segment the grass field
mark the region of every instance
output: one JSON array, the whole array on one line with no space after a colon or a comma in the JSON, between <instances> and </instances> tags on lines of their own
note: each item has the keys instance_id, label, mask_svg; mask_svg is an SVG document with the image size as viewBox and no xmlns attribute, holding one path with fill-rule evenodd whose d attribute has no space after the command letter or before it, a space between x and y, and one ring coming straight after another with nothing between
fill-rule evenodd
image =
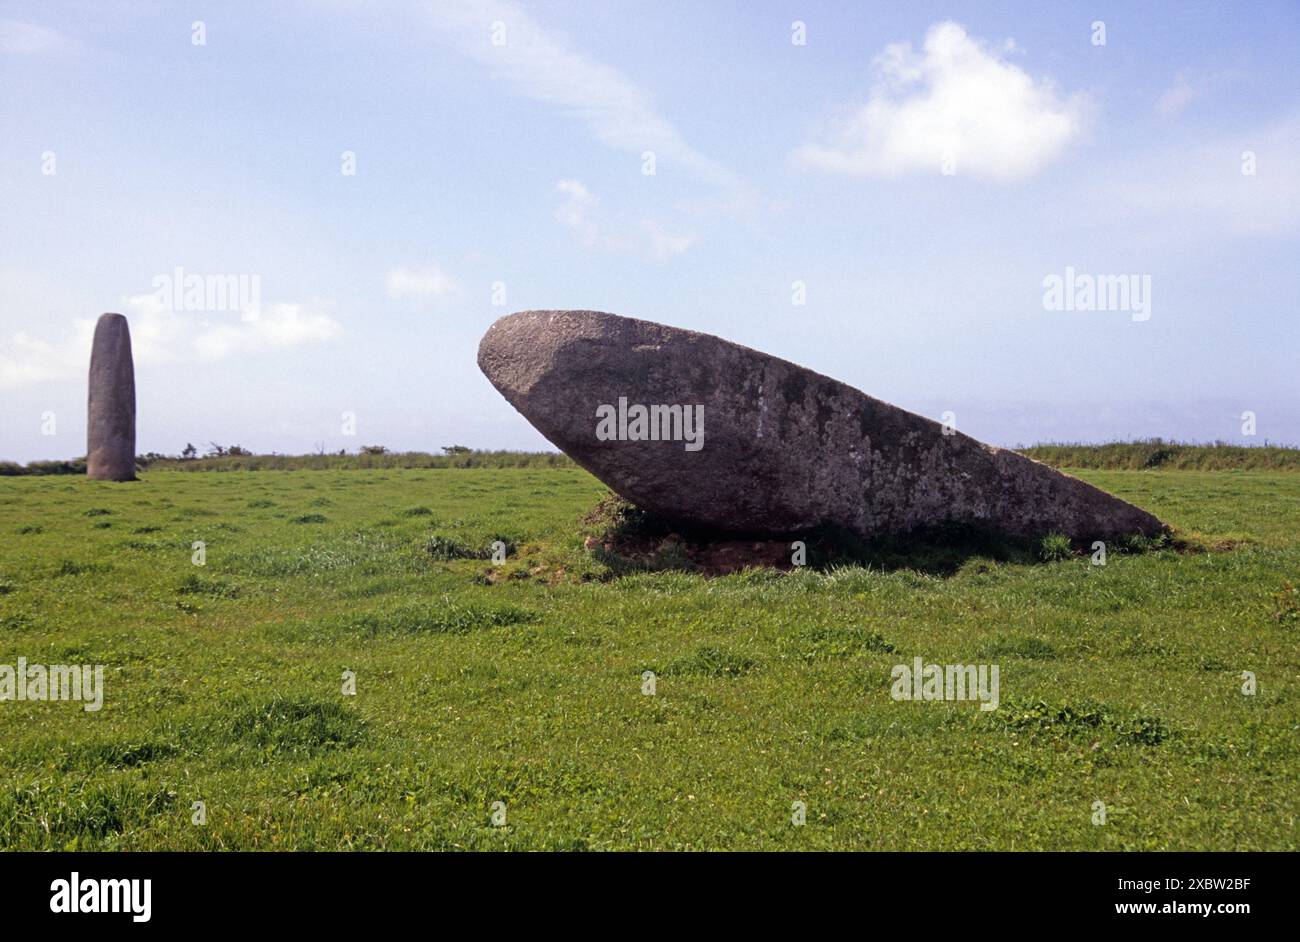
<instances>
[{"instance_id":1,"label":"grass field","mask_svg":"<svg viewBox=\"0 0 1300 942\"><path fill-rule=\"evenodd\" d=\"M1081 471L1077 474L1160 515L1209 551L1110 552L1103 568L1084 555L1040 564L970 557L949 575L907 569L756 570L712 579L675 571L615 577L584 550L578 521L605 493L584 471L562 468L150 473L124 486L56 476L0 478L0 664L105 664L103 710L68 702L0 701L0 849L1298 849L1300 841L1300 493L1295 472ZM974 703L894 702L890 669L919 655L927 662L999 664L1001 707L982 713ZM512 547L502 568L482 557L496 538ZM1242 695L1242 671L1257 675L1258 693ZM806 803L807 824L791 824L793 802ZM343 695L343 672L355 671L356 696ZM206 565L193 565L194 540L206 543ZM644 671L656 671L654 696L643 693ZM504 802L505 826L493 825L493 802ZM206 824L193 824L195 801L205 803Z\"/></svg>"}]
</instances>

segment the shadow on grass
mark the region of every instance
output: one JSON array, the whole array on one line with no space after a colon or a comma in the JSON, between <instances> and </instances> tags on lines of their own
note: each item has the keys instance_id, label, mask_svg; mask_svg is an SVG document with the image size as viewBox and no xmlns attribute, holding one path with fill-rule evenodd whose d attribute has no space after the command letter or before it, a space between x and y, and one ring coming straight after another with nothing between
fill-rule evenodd
<instances>
[{"instance_id":1,"label":"shadow on grass","mask_svg":"<svg viewBox=\"0 0 1300 942\"><path fill-rule=\"evenodd\" d=\"M658 516L611 493L582 519L586 546L609 571L612 578L638 572L676 570L722 575L748 568L794 569L798 545L803 544L802 565L817 572L850 565L886 571L909 570L937 576L952 576L974 559L999 564L1037 564L1069 559L1092 551L1071 545L1069 538L1053 533L1038 539L1019 539L969 525L954 524L915 530L908 534L867 539L845 529L826 526L805 532L780 535L727 532ZM1108 547L1110 552L1139 552L1171 546L1168 538L1149 539L1136 535Z\"/></svg>"}]
</instances>

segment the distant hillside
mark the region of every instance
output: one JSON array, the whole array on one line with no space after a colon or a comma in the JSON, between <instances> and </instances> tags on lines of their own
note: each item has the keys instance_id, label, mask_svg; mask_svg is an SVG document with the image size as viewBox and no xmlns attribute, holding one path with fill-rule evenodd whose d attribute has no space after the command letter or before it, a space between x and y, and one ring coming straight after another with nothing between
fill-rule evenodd
<instances>
[{"instance_id":1,"label":"distant hillside","mask_svg":"<svg viewBox=\"0 0 1300 942\"><path fill-rule=\"evenodd\" d=\"M467 451L462 453L437 455L421 452L372 454L242 455L185 459L176 457L142 456L136 460L141 471L263 471L446 468L532 468L575 467L570 458L558 452ZM0 476L62 474L86 474L86 463L83 457L64 461L35 461L24 466L13 462L0 462Z\"/></svg>"},{"instance_id":2,"label":"distant hillside","mask_svg":"<svg viewBox=\"0 0 1300 942\"><path fill-rule=\"evenodd\" d=\"M1300 449L1281 446L1243 446L1219 443L1205 445L1152 440L1093 445L1061 443L1043 444L1014 450L1057 468L1128 470L1253 470L1300 471ZM188 459L142 455L137 466L146 471L262 471L445 468L544 468L576 466L566 455L557 452L469 451L438 455L422 452L372 454L242 455ZM85 458L31 462L24 466L13 462L0 462L0 476L67 474L85 474Z\"/></svg>"},{"instance_id":3,"label":"distant hillside","mask_svg":"<svg viewBox=\"0 0 1300 942\"><path fill-rule=\"evenodd\" d=\"M189 460L169 458L151 461L144 467L148 470L205 471L408 469L485 468L491 469L573 467L571 459L559 452L467 451L462 453L437 455L421 452L370 454L322 455L316 454L292 456L278 455L263 455L208 457Z\"/></svg>"},{"instance_id":4,"label":"distant hillside","mask_svg":"<svg viewBox=\"0 0 1300 942\"><path fill-rule=\"evenodd\" d=\"M1260 470L1293 471L1300 470L1300 449L1281 446L1242 446L1218 442L1206 445L1150 439L1141 441L1093 445L1062 443L1042 444L1017 450L1022 454L1058 468L1130 470L1160 469L1165 470Z\"/></svg>"}]
</instances>

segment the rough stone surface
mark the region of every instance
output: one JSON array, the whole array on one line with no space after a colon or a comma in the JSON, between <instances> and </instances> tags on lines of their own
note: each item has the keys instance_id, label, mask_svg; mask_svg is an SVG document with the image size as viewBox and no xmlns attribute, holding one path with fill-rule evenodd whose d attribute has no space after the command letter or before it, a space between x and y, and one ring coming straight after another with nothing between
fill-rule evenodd
<instances>
[{"instance_id":1,"label":"rough stone surface","mask_svg":"<svg viewBox=\"0 0 1300 942\"><path fill-rule=\"evenodd\" d=\"M98 320L94 335L89 371L87 476L92 480L135 481L135 429L136 409L133 361L128 323L125 317L116 313L105 313Z\"/></svg>"},{"instance_id":2,"label":"rough stone surface","mask_svg":"<svg viewBox=\"0 0 1300 942\"><path fill-rule=\"evenodd\" d=\"M841 527L867 537L950 523L966 524L1019 537L1060 533L1080 541L1133 534L1156 535L1167 529L1156 517L1084 482L1011 451L996 448L877 399L800 366L712 336L645 321L592 311L527 311L503 317L491 326L479 346L478 365L491 382L545 437L627 500L664 516L742 533L791 534L824 526ZM682 441L599 440L596 433L598 407L617 404L621 396L631 404L703 405L703 448L689 452Z\"/></svg>"}]
</instances>

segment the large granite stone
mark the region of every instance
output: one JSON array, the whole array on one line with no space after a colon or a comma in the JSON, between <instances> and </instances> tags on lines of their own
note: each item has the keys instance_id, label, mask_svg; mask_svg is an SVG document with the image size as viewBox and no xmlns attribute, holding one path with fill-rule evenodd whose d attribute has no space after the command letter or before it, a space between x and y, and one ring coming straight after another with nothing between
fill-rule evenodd
<instances>
[{"instance_id":1,"label":"large granite stone","mask_svg":"<svg viewBox=\"0 0 1300 942\"><path fill-rule=\"evenodd\" d=\"M125 317L116 313L104 313L95 328L89 372L87 477L91 479L117 481L135 481L135 428L136 410L133 361L128 323Z\"/></svg>"},{"instance_id":2,"label":"large granite stone","mask_svg":"<svg viewBox=\"0 0 1300 942\"><path fill-rule=\"evenodd\" d=\"M1133 534L1155 535L1167 529L1156 517L1084 482L1008 450L998 449L797 365L712 336L650 322L591 311L527 311L503 317L491 326L479 345L478 364L490 381L544 436L615 491L645 509L672 518L740 533L790 534L830 525L869 537L949 523L966 524L1023 538L1058 532L1079 541ZM682 406L681 423L656 412L658 440L634 440L647 429L633 406ZM702 433L684 419L699 416L702 407Z\"/></svg>"}]
</instances>

